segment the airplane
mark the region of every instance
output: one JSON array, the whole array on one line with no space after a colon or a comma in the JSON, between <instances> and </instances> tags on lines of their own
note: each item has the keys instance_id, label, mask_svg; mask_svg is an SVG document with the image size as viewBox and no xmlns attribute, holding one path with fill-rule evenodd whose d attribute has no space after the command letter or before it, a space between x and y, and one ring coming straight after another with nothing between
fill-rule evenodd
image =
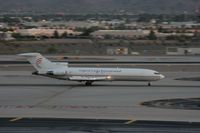
<instances>
[{"instance_id":1,"label":"airplane","mask_svg":"<svg viewBox=\"0 0 200 133\"><path fill-rule=\"evenodd\" d=\"M18 55L24 57L33 65L33 67L37 70L31 74L35 75L39 75L64 80L76 81L80 82L84 82L86 86L91 86L93 82L98 81L139 81L148 82L148 86L151 86L151 82L153 81L157 81L163 79L165 76L156 71L148 69L132 68L102 68L82 67L69 67L67 62L61 63L63 62L52 62L46 58L44 57L39 53L24 53Z\"/></svg>"}]
</instances>

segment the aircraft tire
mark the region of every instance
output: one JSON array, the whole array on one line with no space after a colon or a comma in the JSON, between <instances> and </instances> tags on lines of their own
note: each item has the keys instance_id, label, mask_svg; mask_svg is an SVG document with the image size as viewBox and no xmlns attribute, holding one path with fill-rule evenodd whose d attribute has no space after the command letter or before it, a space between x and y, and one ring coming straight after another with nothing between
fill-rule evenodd
<instances>
[{"instance_id":1,"label":"aircraft tire","mask_svg":"<svg viewBox=\"0 0 200 133\"><path fill-rule=\"evenodd\" d=\"M90 81L86 81L85 85L87 86L91 86L92 84L92 82Z\"/></svg>"}]
</instances>

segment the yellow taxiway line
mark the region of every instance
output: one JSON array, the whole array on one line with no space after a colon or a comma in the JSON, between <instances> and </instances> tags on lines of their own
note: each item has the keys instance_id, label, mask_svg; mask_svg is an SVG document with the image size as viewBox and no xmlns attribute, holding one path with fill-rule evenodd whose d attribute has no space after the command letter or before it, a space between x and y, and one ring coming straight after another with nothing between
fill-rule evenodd
<instances>
[{"instance_id":1,"label":"yellow taxiway line","mask_svg":"<svg viewBox=\"0 0 200 133\"><path fill-rule=\"evenodd\" d=\"M131 124L136 121L134 120L130 120L124 123L125 124Z\"/></svg>"},{"instance_id":2,"label":"yellow taxiway line","mask_svg":"<svg viewBox=\"0 0 200 133\"><path fill-rule=\"evenodd\" d=\"M22 117L16 117L18 118L11 119L10 122L13 122L23 119Z\"/></svg>"}]
</instances>

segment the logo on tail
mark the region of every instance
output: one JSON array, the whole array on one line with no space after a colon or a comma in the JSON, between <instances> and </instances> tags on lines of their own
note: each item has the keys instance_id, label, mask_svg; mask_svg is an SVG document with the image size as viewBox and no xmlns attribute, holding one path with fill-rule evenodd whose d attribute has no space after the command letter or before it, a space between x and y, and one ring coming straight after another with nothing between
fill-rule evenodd
<instances>
[{"instance_id":1,"label":"logo on tail","mask_svg":"<svg viewBox=\"0 0 200 133\"><path fill-rule=\"evenodd\" d=\"M42 65L43 58L40 58L36 59L36 66L39 68L41 68L41 63Z\"/></svg>"}]
</instances>

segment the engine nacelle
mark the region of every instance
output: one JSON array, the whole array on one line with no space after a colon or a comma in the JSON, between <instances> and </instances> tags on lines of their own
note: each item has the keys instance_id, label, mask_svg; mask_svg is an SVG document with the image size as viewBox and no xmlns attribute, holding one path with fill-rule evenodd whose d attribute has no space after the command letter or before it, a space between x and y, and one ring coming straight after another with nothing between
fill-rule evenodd
<instances>
[{"instance_id":1,"label":"engine nacelle","mask_svg":"<svg viewBox=\"0 0 200 133\"><path fill-rule=\"evenodd\" d=\"M49 71L48 70L47 75L51 75L60 76L66 75L66 71L61 71L57 70L55 71Z\"/></svg>"}]
</instances>

